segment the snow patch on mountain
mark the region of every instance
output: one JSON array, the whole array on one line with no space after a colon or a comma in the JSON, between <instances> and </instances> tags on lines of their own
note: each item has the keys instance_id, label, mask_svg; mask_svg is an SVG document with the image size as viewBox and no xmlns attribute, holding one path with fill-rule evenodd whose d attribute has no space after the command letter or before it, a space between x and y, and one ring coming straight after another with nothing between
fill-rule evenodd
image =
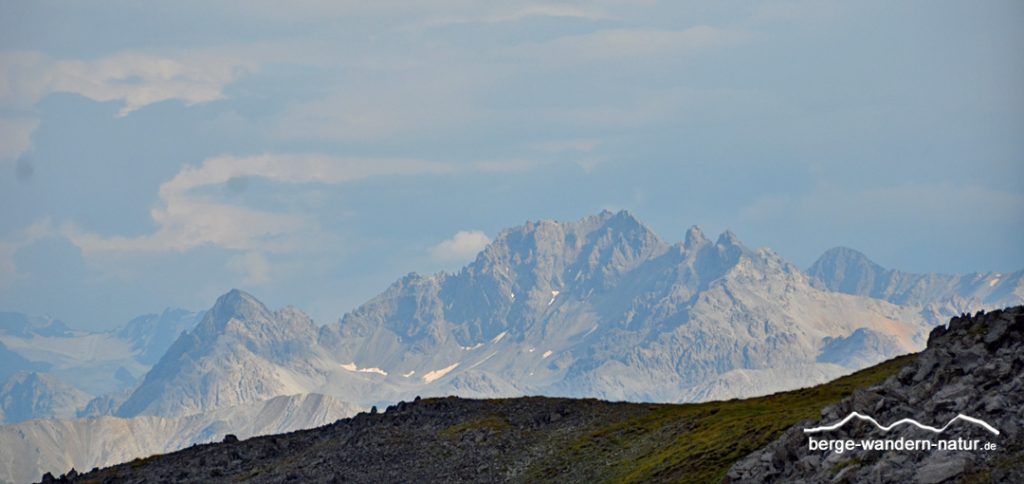
<instances>
[{"instance_id":1,"label":"snow patch on mountain","mask_svg":"<svg viewBox=\"0 0 1024 484\"><path fill-rule=\"evenodd\" d=\"M430 383L439 379L446 375L459 366L459 363L454 363L442 369L427 372L421 379L426 383Z\"/></svg>"},{"instance_id":2,"label":"snow patch on mountain","mask_svg":"<svg viewBox=\"0 0 1024 484\"><path fill-rule=\"evenodd\" d=\"M353 363L343 364L340 365L343 369L354 372L369 373L373 373L378 374L383 376L387 376L389 374L387 372L379 368L374 367L364 368L359 368L354 361Z\"/></svg>"}]
</instances>

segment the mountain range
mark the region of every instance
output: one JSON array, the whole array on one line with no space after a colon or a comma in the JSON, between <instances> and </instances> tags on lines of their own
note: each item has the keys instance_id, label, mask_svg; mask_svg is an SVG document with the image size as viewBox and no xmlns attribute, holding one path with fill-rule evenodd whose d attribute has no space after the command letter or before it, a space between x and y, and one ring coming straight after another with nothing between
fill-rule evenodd
<instances>
[{"instance_id":1,"label":"mountain range","mask_svg":"<svg viewBox=\"0 0 1024 484\"><path fill-rule=\"evenodd\" d=\"M66 323L46 317L29 316L10 312L0 313L0 358L20 358L31 363L15 362L3 366L0 375L4 378L11 376L3 370L46 372L81 391L94 396L114 394L133 388L182 332L195 326L202 314L179 309L167 309L161 313L140 316L110 331L90 332L71 329Z\"/></svg>"},{"instance_id":2,"label":"mountain range","mask_svg":"<svg viewBox=\"0 0 1024 484\"><path fill-rule=\"evenodd\" d=\"M863 254L850 248L838 247L826 251L808 270L812 285L822 289L884 300L895 304L922 307L925 314L938 324L950 316L967 312L978 306L1002 307L1018 303L1024 296L1024 270L1009 273L995 272L960 275L935 273L918 274L883 268Z\"/></svg>"},{"instance_id":3,"label":"mountain range","mask_svg":"<svg viewBox=\"0 0 1024 484\"><path fill-rule=\"evenodd\" d=\"M504 230L470 263L456 273L408 274L337 321L321 326L295 307L270 310L250 294L232 289L201 314L176 309L141 317L109 333L83 333L46 321L0 325L0 357L16 362L11 368L49 374L95 397L76 413L85 421L35 420L20 423L16 434L0 432L2 462L26 446L53 450L37 441L54 435L52 429L85 424L98 436L110 425L138 427L142 435L153 417L173 422L175 439L140 437L154 445L106 452L103 463L72 440L62 447L67 462L84 469L146 452L165 452L179 446L213 439L192 423L213 416L242 415L276 398L322 395L335 411L306 410L306 414L342 417L344 413L422 396L504 397L538 395L660 402L692 402L762 395L824 382L890 358L922 349L931 328L960 311L1024 303L1021 274L917 275L884 269L852 249L830 249L806 273L769 249L750 249L728 230L712 241L694 226L682 242L668 244L628 212L607 212L570 222L539 221ZM67 417L66 404L48 406L40 400L30 418ZM252 432L293 430L316 419L297 419L292 427L255 422ZM58 399L56 391L32 390L35 400ZM81 402L81 398L63 395L61 402ZM27 436L7 446L9 435Z\"/></svg>"},{"instance_id":4,"label":"mountain range","mask_svg":"<svg viewBox=\"0 0 1024 484\"><path fill-rule=\"evenodd\" d=\"M1024 359L1024 305L1003 310L957 317L933 330L922 353L899 357L822 385L755 398L691 404L660 404L540 397L476 400L451 397L398 402L381 412L371 411L311 430L203 445L84 473L70 471L61 477L72 482L332 482L613 482L776 483L875 482L879 483L1020 482L1024 479L1024 430L1018 413L1024 398ZM921 447L880 450L809 446L808 430L818 432L826 424L823 439L854 442L910 441ZM859 411L893 425L883 426L858 419L841 426L826 425ZM941 436L926 428L899 423L911 419L945 426ZM950 449L938 448L942 443L959 442ZM966 446L977 441L979 450ZM50 474L42 482L55 481Z\"/></svg>"},{"instance_id":5,"label":"mountain range","mask_svg":"<svg viewBox=\"0 0 1024 484\"><path fill-rule=\"evenodd\" d=\"M806 274L768 249L749 250L729 231L712 241L692 227L683 243L668 245L630 214L606 212L573 223L534 222L502 232L473 262L456 274L408 275L362 306L321 330L319 342L340 361L362 368L375 368L382 382L432 395L503 396L538 394L647 401L686 401L743 396L825 381L858 368L850 359L832 358L825 341L848 341L845 350L863 358L857 364L872 363L921 347L930 325L917 309L873 299L816 289ZM849 348L860 340L849 340L857 329L868 332L887 344Z\"/></svg>"}]
</instances>

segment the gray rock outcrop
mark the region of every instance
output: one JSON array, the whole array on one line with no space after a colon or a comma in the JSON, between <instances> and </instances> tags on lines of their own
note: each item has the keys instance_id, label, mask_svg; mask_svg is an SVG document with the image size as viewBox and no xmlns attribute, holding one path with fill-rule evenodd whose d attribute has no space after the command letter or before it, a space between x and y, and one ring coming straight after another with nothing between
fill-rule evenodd
<instances>
[{"instance_id":1,"label":"gray rock outcrop","mask_svg":"<svg viewBox=\"0 0 1024 484\"><path fill-rule=\"evenodd\" d=\"M727 482L777 482L800 483L853 482L1024 482L1024 356L1024 306L953 318L948 326L935 327L929 338L927 348L909 365L880 385L856 391L852 396L823 410L819 421L802 423L789 429L776 441L736 463L728 473ZM863 442L870 440L899 441L957 441L955 449L907 450L811 450L811 438L818 440ZM929 426L940 428L953 421L941 434L902 423L886 431L857 418L834 430L807 434L805 429L839 422L852 412L872 417L884 427L907 417ZM983 426L964 419L958 415L979 419L999 431L997 436ZM977 442L978 449L965 449L961 442ZM985 450L985 444L993 444L996 448Z\"/></svg>"}]
</instances>

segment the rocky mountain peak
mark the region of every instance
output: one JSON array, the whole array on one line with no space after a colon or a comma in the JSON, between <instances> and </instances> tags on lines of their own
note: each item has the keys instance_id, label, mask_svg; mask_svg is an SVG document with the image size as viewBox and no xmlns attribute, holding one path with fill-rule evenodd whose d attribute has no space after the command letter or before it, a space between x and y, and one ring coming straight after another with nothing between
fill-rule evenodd
<instances>
[{"instance_id":1,"label":"rocky mountain peak","mask_svg":"<svg viewBox=\"0 0 1024 484\"><path fill-rule=\"evenodd\" d=\"M616 226L624 230L633 230L642 228L646 228L643 223L638 220L632 213L627 210L621 210L606 218L606 225L611 226Z\"/></svg>"},{"instance_id":2,"label":"rocky mountain peak","mask_svg":"<svg viewBox=\"0 0 1024 484\"><path fill-rule=\"evenodd\" d=\"M167 308L159 314L147 314L136 317L116 330L116 334L130 342L133 349L139 352L138 360L149 365L155 364L172 343L185 331L191 330L201 319L202 315L181 308Z\"/></svg>"},{"instance_id":3,"label":"rocky mountain peak","mask_svg":"<svg viewBox=\"0 0 1024 484\"><path fill-rule=\"evenodd\" d=\"M252 295L237 289L233 289L227 293L219 297L200 323L196 327L194 332L201 337L214 337L224 332L229 321L234 320L248 322L267 321L272 319L271 311Z\"/></svg>"},{"instance_id":4,"label":"rocky mountain peak","mask_svg":"<svg viewBox=\"0 0 1024 484\"><path fill-rule=\"evenodd\" d=\"M870 288L874 287L875 281L885 273L886 269L874 262L861 252L847 247L835 247L825 252L808 270L808 274L819 287L851 294L864 294L870 292Z\"/></svg>"},{"instance_id":5,"label":"rocky mountain peak","mask_svg":"<svg viewBox=\"0 0 1024 484\"><path fill-rule=\"evenodd\" d=\"M925 306L930 320L935 324L941 324L950 317L963 312L972 312L985 307L1002 307L1019 304L1024 293L1024 271L975 273L971 274L911 273L882 267L858 251L843 246L827 250L807 271L812 286L825 290L882 299L895 304Z\"/></svg>"},{"instance_id":6,"label":"rocky mountain peak","mask_svg":"<svg viewBox=\"0 0 1024 484\"><path fill-rule=\"evenodd\" d=\"M827 250L821 255L816 263L835 262L855 263L860 264L866 264L878 266L878 264L874 263L867 255L862 252L852 248L843 246L838 246Z\"/></svg>"},{"instance_id":7,"label":"rocky mountain peak","mask_svg":"<svg viewBox=\"0 0 1024 484\"><path fill-rule=\"evenodd\" d=\"M730 267L736 265L740 260L743 255L750 255L754 253L742 243L736 235L730 230L725 230L717 239L714 246L717 250L717 254L714 258L721 267Z\"/></svg>"},{"instance_id":8,"label":"rocky mountain peak","mask_svg":"<svg viewBox=\"0 0 1024 484\"><path fill-rule=\"evenodd\" d=\"M575 221L565 222L547 220L527 223L501 232L468 269L475 273L496 272L505 274L507 268L528 268L543 279L549 276L558 279L566 269L578 263L593 266L608 264L610 258L615 258L624 265L649 257L664 250L666 244L649 228L624 209L616 213L607 211Z\"/></svg>"},{"instance_id":9,"label":"rocky mountain peak","mask_svg":"<svg viewBox=\"0 0 1024 484\"><path fill-rule=\"evenodd\" d=\"M74 416L76 409L86 404L89 400L89 396L52 376L44 373L22 371L14 374L5 381L0 382L0 423L11 424L38 418L69 418Z\"/></svg>"},{"instance_id":10,"label":"rocky mountain peak","mask_svg":"<svg viewBox=\"0 0 1024 484\"><path fill-rule=\"evenodd\" d=\"M270 312L254 295L235 289L219 297L193 331L182 334L146 375L143 381L119 408L116 414L123 417L142 415L178 416L238 404L249 403L288 392L295 393L302 388L293 384L298 374L311 375L311 361L319 357L319 350L316 344L318 328L306 314L292 307Z\"/></svg>"},{"instance_id":11,"label":"rocky mountain peak","mask_svg":"<svg viewBox=\"0 0 1024 484\"><path fill-rule=\"evenodd\" d=\"M684 242L684 247L689 250L692 250L698 247L708 244L710 242L702 231L697 225L693 225L687 230Z\"/></svg>"},{"instance_id":12,"label":"rocky mountain peak","mask_svg":"<svg viewBox=\"0 0 1024 484\"><path fill-rule=\"evenodd\" d=\"M884 271L885 268L876 263L865 254L855 249L843 246L839 246L826 250L811 267L823 267L833 265L858 266L869 267L878 271Z\"/></svg>"},{"instance_id":13,"label":"rocky mountain peak","mask_svg":"<svg viewBox=\"0 0 1024 484\"><path fill-rule=\"evenodd\" d=\"M730 230L727 230L720 234L716 241L716 245L730 247L744 247L738 238L735 233Z\"/></svg>"},{"instance_id":14,"label":"rocky mountain peak","mask_svg":"<svg viewBox=\"0 0 1024 484\"><path fill-rule=\"evenodd\" d=\"M221 315L231 315L244 316L254 314L261 314L269 312L265 306L251 294L237 289L232 289L217 299L210 312L214 314L219 320Z\"/></svg>"}]
</instances>

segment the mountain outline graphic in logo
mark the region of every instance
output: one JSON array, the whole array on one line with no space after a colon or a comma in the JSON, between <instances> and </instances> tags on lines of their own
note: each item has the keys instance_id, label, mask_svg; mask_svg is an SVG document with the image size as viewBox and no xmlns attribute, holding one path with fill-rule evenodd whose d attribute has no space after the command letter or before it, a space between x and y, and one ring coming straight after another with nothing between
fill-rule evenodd
<instances>
[{"instance_id":1,"label":"mountain outline graphic in logo","mask_svg":"<svg viewBox=\"0 0 1024 484\"><path fill-rule=\"evenodd\" d=\"M999 431L991 425L980 419L968 416L964 414L959 414L947 422L943 427L939 428L923 424L911 418L905 418L892 423L885 427L872 417L854 411L841 420L833 424L829 425L803 429L804 433L808 434L834 430L842 427L847 423L855 418L864 421L870 422L883 432L887 432L895 427L905 424L913 425L921 429L940 434L957 421L965 421L979 426L995 435L1000 435Z\"/></svg>"}]
</instances>

